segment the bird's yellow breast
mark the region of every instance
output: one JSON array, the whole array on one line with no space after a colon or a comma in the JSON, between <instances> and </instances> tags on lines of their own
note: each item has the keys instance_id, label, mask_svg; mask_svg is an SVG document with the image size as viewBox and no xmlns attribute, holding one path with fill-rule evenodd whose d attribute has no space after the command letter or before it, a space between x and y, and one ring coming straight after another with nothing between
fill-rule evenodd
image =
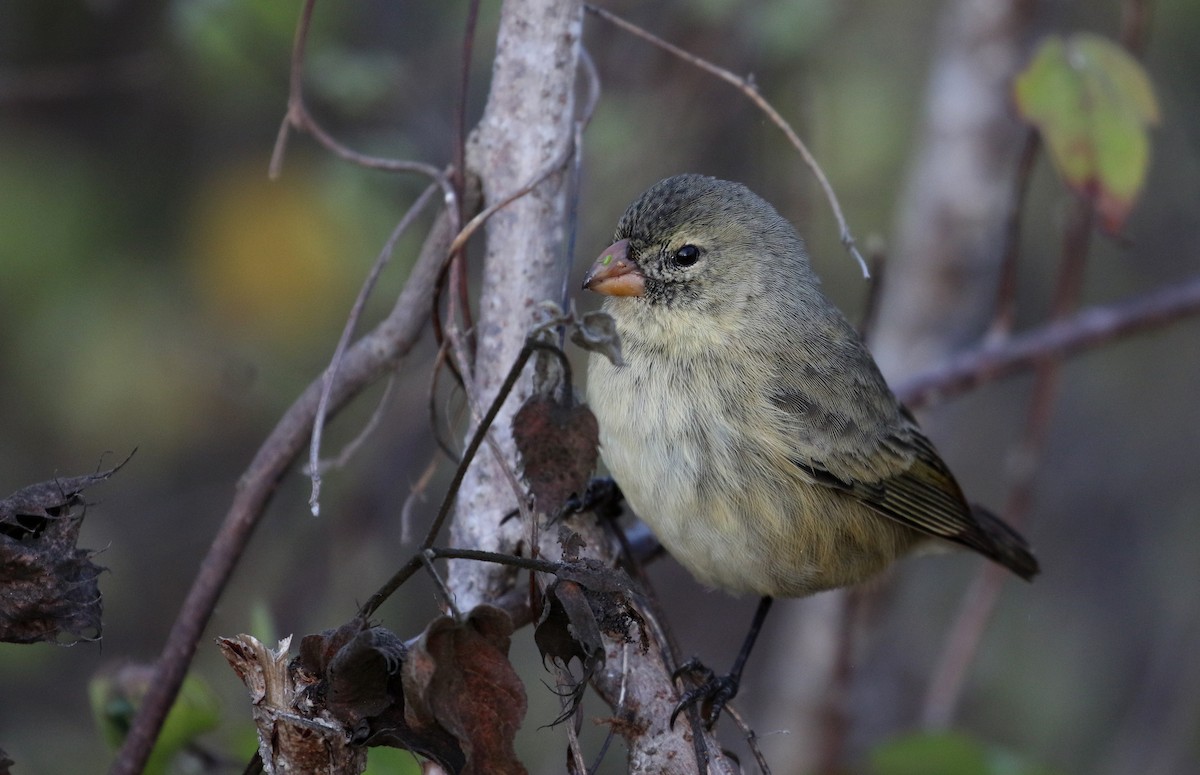
<instances>
[{"instance_id":1,"label":"bird's yellow breast","mask_svg":"<svg viewBox=\"0 0 1200 775\"><path fill-rule=\"evenodd\" d=\"M912 543L915 534L884 519L840 492L810 482L789 456L789 435L798 431L783 412L769 402L770 364L740 360L737 369L716 348L682 357L650 354L636 336L624 336L626 366L616 368L604 357L593 355L589 365L588 400L599 421L602 457L636 513L645 520L671 554L705 584L733 591L775 596L798 596L858 581L882 568Z\"/></svg>"}]
</instances>

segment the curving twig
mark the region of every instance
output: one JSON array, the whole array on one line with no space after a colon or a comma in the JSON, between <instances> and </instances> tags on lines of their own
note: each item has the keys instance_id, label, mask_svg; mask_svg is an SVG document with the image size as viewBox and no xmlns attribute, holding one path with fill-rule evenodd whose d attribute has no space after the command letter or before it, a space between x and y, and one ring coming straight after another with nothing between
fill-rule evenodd
<instances>
[{"instance_id":1,"label":"curving twig","mask_svg":"<svg viewBox=\"0 0 1200 775\"><path fill-rule=\"evenodd\" d=\"M370 156L355 151L342 144L319 125L307 109L303 89L303 75L309 31L316 0L306 0L300 14L294 39L290 70L288 108L278 132L269 167L269 177L276 180L280 175L291 128L308 132L328 150L345 160L366 168L394 172L410 172L424 175L440 185L446 196L448 206L454 203L453 210L457 212L457 197L449 179L436 167L427 163Z\"/></svg>"},{"instance_id":2,"label":"curving twig","mask_svg":"<svg viewBox=\"0 0 1200 775\"><path fill-rule=\"evenodd\" d=\"M838 224L841 242L858 263L864 277L870 277L869 266L858 249L833 188L818 162L792 127L761 93L754 83L669 42L605 9L585 3L585 10L714 76L734 86L756 105L784 134L799 153L819 184Z\"/></svg>"},{"instance_id":3,"label":"curving twig","mask_svg":"<svg viewBox=\"0 0 1200 775\"><path fill-rule=\"evenodd\" d=\"M1042 359L1067 357L1111 342L1124 337L1161 328L1185 318L1200 315L1200 276L1117 303L1087 308L1071 316L992 345L964 353L899 385L895 390L897 397L912 409L923 408L969 391L989 382L1027 371Z\"/></svg>"},{"instance_id":4,"label":"curving twig","mask_svg":"<svg viewBox=\"0 0 1200 775\"><path fill-rule=\"evenodd\" d=\"M320 447L334 379L368 300L383 270L390 261L397 241L422 211L436 189L436 185L430 185L415 201L396 226L381 250L362 285L346 321L330 362L324 373L322 381L323 385L310 444L309 474L311 479L310 510L314 516L319 515L322 474L320 459Z\"/></svg>"}]
</instances>

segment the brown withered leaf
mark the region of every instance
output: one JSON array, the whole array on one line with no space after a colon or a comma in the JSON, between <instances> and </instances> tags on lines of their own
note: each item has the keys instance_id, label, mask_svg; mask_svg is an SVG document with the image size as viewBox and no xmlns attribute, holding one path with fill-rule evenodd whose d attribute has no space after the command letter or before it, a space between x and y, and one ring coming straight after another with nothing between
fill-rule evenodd
<instances>
[{"instance_id":1,"label":"brown withered leaf","mask_svg":"<svg viewBox=\"0 0 1200 775\"><path fill-rule=\"evenodd\" d=\"M407 650L402 640L384 627L369 627L360 631L339 649L330 661L327 673L328 687L325 706L336 717L344 720L348 726L355 726L363 720L380 715L395 702L403 702L401 670Z\"/></svg>"},{"instance_id":2,"label":"brown withered leaf","mask_svg":"<svg viewBox=\"0 0 1200 775\"><path fill-rule=\"evenodd\" d=\"M604 662L604 651L600 629L583 587L575 581L556 580L547 587L544 594L544 605L534 633L535 642L545 662L548 658L561 667L567 668L573 659L578 659L583 667L586 681L591 675L594 669Z\"/></svg>"},{"instance_id":3,"label":"brown withered leaf","mask_svg":"<svg viewBox=\"0 0 1200 775\"><path fill-rule=\"evenodd\" d=\"M571 660L578 659L582 668L582 677L569 686L567 695L571 701L561 715L550 723L558 724L571 717L582 700L586 687L597 669L603 665L605 658L604 646L598 623L589 603L584 589L577 582L557 580L548 586L544 594L542 614L536 626L534 634L535 642L543 658L544 667L547 658L568 673Z\"/></svg>"},{"instance_id":4,"label":"brown withered leaf","mask_svg":"<svg viewBox=\"0 0 1200 775\"><path fill-rule=\"evenodd\" d=\"M127 460L108 470L81 476L54 479L25 487L0 501L0 641L17 643L50 642L72 643L81 640L99 640L102 628L102 603L97 580L103 569L90 561L94 553L75 547L86 507L82 494L87 488L111 477Z\"/></svg>"},{"instance_id":5,"label":"brown withered leaf","mask_svg":"<svg viewBox=\"0 0 1200 775\"><path fill-rule=\"evenodd\" d=\"M546 395L535 395L530 397L512 419L513 438L520 456L523 474L533 494L537 512L557 514L570 497L585 492L590 475L596 466L598 451L598 427L595 417L587 406L581 404L565 405Z\"/></svg>"},{"instance_id":6,"label":"brown withered leaf","mask_svg":"<svg viewBox=\"0 0 1200 775\"><path fill-rule=\"evenodd\" d=\"M644 652L648 647L648 637L644 620L631 603L632 582L623 571L611 568L595 560L586 558L563 562L556 574L557 578L545 591L542 612L534 632L535 642L545 662L547 658L569 672L571 660L579 659L583 675L570 689L571 704L553 723L560 723L572 715L582 698L588 682L606 660L602 633L632 643L636 638Z\"/></svg>"},{"instance_id":7,"label":"brown withered leaf","mask_svg":"<svg viewBox=\"0 0 1200 775\"><path fill-rule=\"evenodd\" d=\"M512 625L507 613L494 607L481 605L472 610L462 622L446 616L433 620L409 651L403 673L406 722L415 730L437 725L452 734L465 754L464 775L524 775L527 771L517 758L513 741L528 708L524 687L508 659Z\"/></svg>"},{"instance_id":8,"label":"brown withered leaf","mask_svg":"<svg viewBox=\"0 0 1200 775\"><path fill-rule=\"evenodd\" d=\"M408 649L401 639L386 628L369 626L365 620L356 618L340 627L303 638L294 666L307 676L308 694L317 709L323 709L345 726L354 744L395 747L411 751L439 763L447 772L461 772L465 757L453 736L436 724L415 728L406 723L402 673Z\"/></svg>"}]
</instances>

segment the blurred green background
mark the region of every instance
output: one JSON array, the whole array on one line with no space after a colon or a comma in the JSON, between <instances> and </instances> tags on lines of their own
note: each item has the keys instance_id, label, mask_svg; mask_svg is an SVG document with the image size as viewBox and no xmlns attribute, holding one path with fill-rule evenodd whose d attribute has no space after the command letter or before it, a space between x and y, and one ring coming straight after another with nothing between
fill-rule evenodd
<instances>
[{"instance_id":1,"label":"blurred green background","mask_svg":"<svg viewBox=\"0 0 1200 775\"><path fill-rule=\"evenodd\" d=\"M6 0L0 6L0 492L138 454L116 478L94 489L81 545L101 549L106 624L103 645L0 647L0 744L22 773L99 772L111 757L88 716L86 681L103 666L154 658L246 463L285 407L325 365L365 270L424 181L350 167L296 135L279 182L265 174L287 95L289 52L299 2ZM1046 572L1033 587L1010 586L973 672L959 726L1063 772L1186 772L1200 769L1200 601L1200 488L1195 449L1200 427L1200 324L1191 321L1077 358L1067 367L1030 531ZM915 140L940 2L867 0L606 2L605 6L755 81L810 141L860 241L889 240L898 196ZM604 244L626 202L658 178L687 169L744 180L802 227L832 296L854 317L866 291L809 176L783 137L732 89L588 16L584 41L600 69L604 93L587 136L575 278ZM209 637L250 631L262 638L316 631L343 622L407 554L399 518L403 501L433 453L426 403L432 350L428 340L403 368L380 427L349 468L328 477L321 519L306 514L307 482L298 474L285 482L209 628ZM311 105L332 132L357 150L447 164L465 4L368 2L318 4L306 76ZM1096 239L1088 275L1086 302L1104 303L1200 272L1200 3L1156 1L1146 62L1164 110L1147 189L1121 244ZM887 682L857 689L859 707L887 706L889 713L867 714L850 739L853 762L877 739L907 728L975 559L906 563L866 662L890 665ZM1005 457L1023 422L1028 379L989 386L936 412L937 441L969 491L985 503L1003 503ZM1035 172L1023 243L1020 324L1042 320L1056 268L1065 198L1044 159ZM735 649L752 604L709 593L672 623L686 650L722 666ZM223 722L205 744L244 757L251 739L242 688L205 638L194 668L222 698ZM558 712L534 656L523 671L532 702L523 745L536 772L562 771L561 732L542 729ZM1116 34L1118 3L1041 3L1038 22L1045 30ZM417 631L435 609L432 589L417 585L382 611L383 624L406 635ZM469 123L482 109L498 3L484 2L475 57ZM742 698L771 755L773 720L750 697L770 694L776 680L750 665ZM420 229L401 242L368 317L387 309L419 244ZM335 421L325 448L332 453L363 425L383 390L377 388ZM666 598L698 589L677 567L662 562L653 570ZM416 515L426 520L443 491L436 481ZM713 643L713 621L729 622L730 643ZM524 632L513 649L534 653ZM594 699L586 717L606 715Z\"/></svg>"}]
</instances>

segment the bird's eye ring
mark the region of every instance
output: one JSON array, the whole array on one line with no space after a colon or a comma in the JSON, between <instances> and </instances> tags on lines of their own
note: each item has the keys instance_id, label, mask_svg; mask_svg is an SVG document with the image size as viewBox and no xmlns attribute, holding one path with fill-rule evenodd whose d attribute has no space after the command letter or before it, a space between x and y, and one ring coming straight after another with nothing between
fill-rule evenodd
<instances>
[{"instance_id":1,"label":"bird's eye ring","mask_svg":"<svg viewBox=\"0 0 1200 775\"><path fill-rule=\"evenodd\" d=\"M674 255L674 260L677 265L683 267L688 267L693 265L700 259L700 249L694 245L688 244L678 249Z\"/></svg>"}]
</instances>

